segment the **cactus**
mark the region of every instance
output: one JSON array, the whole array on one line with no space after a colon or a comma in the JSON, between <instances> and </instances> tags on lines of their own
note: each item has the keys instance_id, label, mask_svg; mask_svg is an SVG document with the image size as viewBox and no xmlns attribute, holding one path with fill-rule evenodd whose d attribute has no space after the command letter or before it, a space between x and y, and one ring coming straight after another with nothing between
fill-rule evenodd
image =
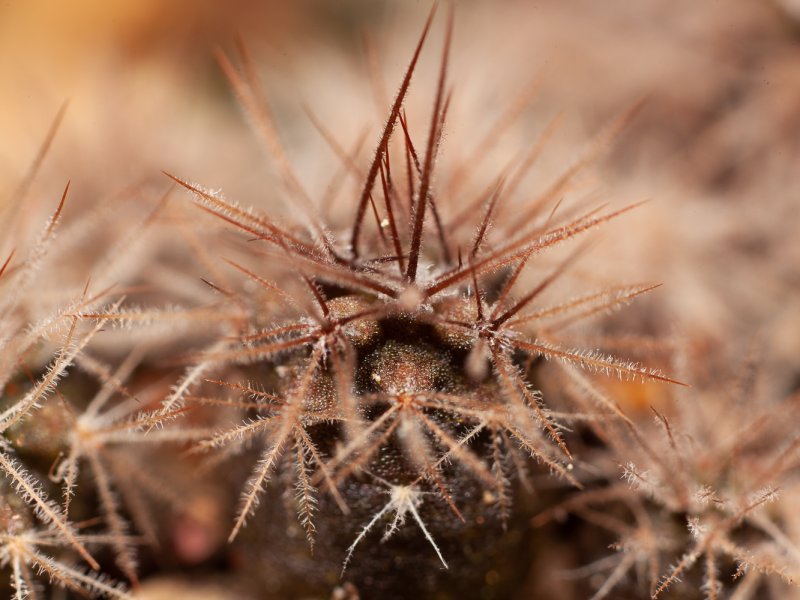
<instances>
[{"instance_id":1,"label":"cactus","mask_svg":"<svg viewBox=\"0 0 800 600\"><path fill-rule=\"evenodd\" d=\"M160 573L207 566L235 597L510 597L521 589L533 562L563 535L574 536L572 557L589 563L580 589L595 598L701 593L713 600L733 586L742 597L796 583L796 556L785 529L784 486L791 493L798 446L785 415L794 415L794 398L775 403L741 383L734 409L726 412L724 386L704 382L700 370L680 366L689 344L587 326L660 287L647 281L586 288L578 272L593 260L583 239L640 209L641 202L608 208L571 195L582 176L641 110L638 102L610 123L577 159L536 190L523 183L558 127L558 117L485 188L470 178L532 93L527 89L470 154L453 163L447 153L454 97L451 72L455 10L448 6L435 84L427 93L429 114L414 113L408 100L437 24L435 5L427 17L367 162L359 159L363 136L351 150L337 141L325 122L306 107L310 122L342 165L322 202L310 192L305 175L293 165L247 46L240 42L235 58L219 51L220 68L276 167L281 186L267 191L288 198L289 217L249 208L180 174L168 173L170 191L145 206L127 207L129 219L98 207L64 227L69 185L43 231L10 253L0 269L0 434L0 565L9 575L8 593L16 599L43 597L51 587L87 597L148 597L147 583ZM50 290L49 276L80 255L77 280ZM61 109L20 193L22 198L65 114ZM652 393L654 422L642 418L630 397ZM85 252L87 231L103 241L103 252ZM747 419L743 398L753 396L760 412ZM357 182L347 204L343 179ZM702 399L709 409L686 409Z\"/></svg>"}]
</instances>

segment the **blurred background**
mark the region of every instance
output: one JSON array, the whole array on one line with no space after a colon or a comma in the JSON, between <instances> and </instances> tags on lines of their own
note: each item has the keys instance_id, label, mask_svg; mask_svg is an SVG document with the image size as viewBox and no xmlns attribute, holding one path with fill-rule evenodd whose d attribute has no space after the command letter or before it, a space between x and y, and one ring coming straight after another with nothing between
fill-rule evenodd
<instances>
[{"instance_id":1,"label":"blurred background","mask_svg":"<svg viewBox=\"0 0 800 600\"><path fill-rule=\"evenodd\" d=\"M538 1L534 2L458 2L453 70L454 102L445 153L452 159L478 141L500 112L536 80L540 89L486 164L489 171L515 154L556 115L564 113L562 125L551 143L541 170L563 168L608 121L645 97L644 108L600 166L604 186L622 200L650 198L656 201L633 217L636 222L617 243L625 245L624 270L642 263L679 293L660 294L681 307L681 323L728 336L739 328L764 327L777 319L792 326L778 328L776 343L789 358L800 351L797 299L800 244L796 237L800 146L800 16L795 0L734 0L727 2ZM73 210L83 203L98 203L130 185L163 185L163 169L227 192L244 203L261 204L270 167L215 61L215 48L231 49L240 35L255 56L292 161L319 193L337 162L309 123L300 105L307 103L346 147L367 127L368 153L429 7L429 2L358 1L236 2L143 0L108 3L4 0L0 5L0 196L6 204L24 177L60 106L69 101L67 113L29 198L57 196L67 178L73 180ZM429 81L436 66L433 41L418 77ZM415 84L410 102L430 103L430 86Z\"/></svg>"},{"instance_id":2,"label":"blurred background","mask_svg":"<svg viewBox=\"0 0 800 600\"><path fill-rule=\"evenodd\" d=\"M581 182L614 206L647 198L653 201L611 228L594 247L586 275L607 281L659 281L665 284L633 318L658 322L648 329L685 338L695 351L709 354L709 368L747 348L754 335L766 340L768 384L781 394L800 388L800 66L800 6L796 0L660 1L594 0L493 1L459 0L450 79L454 94L443 153L447 165L457 165L460 158L482 156L471 185L480 190L511 159L528 149L555 116L564 115L542 158L520 188L520 196L547 183L577 159L603 127L644 98L642 110ZM275 213L287 210L275 188L275 171L219 69L214 52L232 50L240 36L254 56L290 159L315 199L322 198L339 163L304 114L305 103L347 149L366 133L359 155L365 164L430 7L429 2L359 0L282 2L276 1L149 0L91 1L0 0L0 220L23 207L34 231L55 206L67 180L73 183L66 219L97 206L151 204L170 187L163 170L223 191L230 197ZM442 34L440 23L426 48L407 105L412 130L425 131ZM66 114L37 177L21 196L20 189L59 110L67 102ZM507 108L520 103L519 115L484 157L479 143Z\"/></svg>"}]
</instances>

